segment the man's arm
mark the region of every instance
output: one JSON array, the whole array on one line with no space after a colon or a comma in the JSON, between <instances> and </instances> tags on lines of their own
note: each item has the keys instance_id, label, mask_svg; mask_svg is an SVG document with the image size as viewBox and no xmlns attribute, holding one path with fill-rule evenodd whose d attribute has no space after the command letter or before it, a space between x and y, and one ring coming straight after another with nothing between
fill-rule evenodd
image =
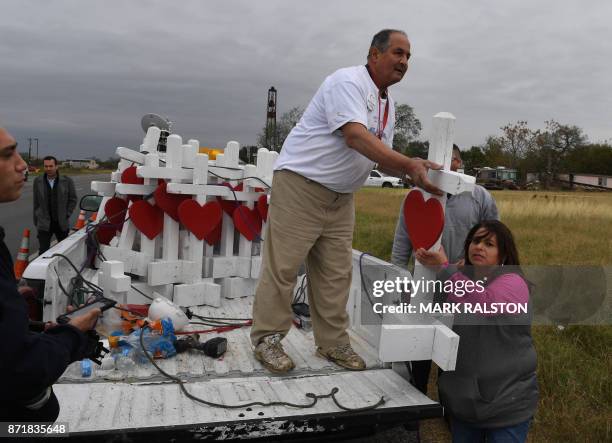
<instances>
[{"instance_id":1,"label":"man's arm","mask_svg":"<svg viewBox=\"0 0 612 443\"><path fill-rule=\"evenodd\" d=\"M392 250L391 262L396 265L404 268L408 265L412 252L412 245L406 228L403 208L404 206L405 198L400 208L400 211L396 227Z\"/></svg>"},{"instance_id":2,"label":"man's arm","mask_svg":"<svg viewBox=\"0 0 612 443\"><path fill-rule=\"evenodd\" d=\"M0 336L4 339L0 340L0 377L4 380L10 380L10 386L0 386L3 392L5 388L9 390L12 396L25 400L31 398L57 380L71 362L83 358L87 340L85 335L76 327L69 325L58 326L47 333L36 334L28 331L28 318L25 302L16 289L14 284L0 277Z\"/></svg>"},{"instance_id":3,"label":"man's arm","mask_svg":"<svg viewBox=\"0 0 612 443\"><path fill-rule=\"evenodd\" d=\"M360 123L349 122L341 127L345 141L348 146L378 164L380 168L393 173L393 175L402 176L406 174L410 175L414 184L430 193L442 196L442 192L431 183L427 177L427 171L429 168L436 169L440 169L441 165L425 160L417 158L409 158L391 149L370 132Z\"/></svg>"},{"instance_id":4,"label":"man's arm","mask_svg":"<svg viewBox=\"0 0 612 443\"><path fill-rule=\"evenodd\" d=\"M486 189L482 188L482 194L480 204L480 211L481 209L480 219L481 221L488 220L500 220L498 209L495 201L492 196Z\"/></svg>"},{"instance_id":5,"label":"man's arm","mask_svg":"<svg viewBox=\"0 0 612 443\"><path fill-rule=\"evenodd\" d=\"M67 177L68 181L68 187L69 193L68 191L67 208L67 217L70 217L76 206L77 201L77 197L74 182L70 177Z\"/></svg>"}]
</instances>

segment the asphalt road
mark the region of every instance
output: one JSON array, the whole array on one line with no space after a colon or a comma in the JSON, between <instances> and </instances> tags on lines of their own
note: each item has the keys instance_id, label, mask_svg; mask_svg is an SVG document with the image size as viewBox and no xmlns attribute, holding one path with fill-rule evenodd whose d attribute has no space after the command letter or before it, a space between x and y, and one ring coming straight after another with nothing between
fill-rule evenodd
<instances>
[{"instance_id":1,"label":"asphalt road","mask_svg":"<svg viewBox=\"0 0 612 443\"><path fill-rule=\"evenodd\" d=\"M33 225L33 197L32 186L34 177L30 176L23 189L21 198L14 202L0 204L0 226L4 227L6 235L5 241L14 258L16 257L21 241L24 228L30 228L31 232L30 239L30 253L38 251L38 241L36 237L36 230ZM78 175L72 176L74 181L77 194L79 200L84 195L92 193L90 189L90 182L96 180L110 180L110 174L97 174L95 175ZM78 202L77 207L71 217L70 226L74 226L79 213Z\"/></svg>"}]
</instances>

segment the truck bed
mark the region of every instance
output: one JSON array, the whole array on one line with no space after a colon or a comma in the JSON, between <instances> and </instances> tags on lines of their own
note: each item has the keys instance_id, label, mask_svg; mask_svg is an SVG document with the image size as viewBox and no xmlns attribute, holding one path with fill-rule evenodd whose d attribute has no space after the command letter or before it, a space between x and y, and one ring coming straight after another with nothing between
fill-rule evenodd
<instances>
[{"instance_id":1,"label":"truck bed","mask_svg":"<svg viewBox=\"0 0 612 443\"><path fill-rule=\"evenodd\" d=\"M198 404L183 395L178 385L166 379L150 364L139 366L123 373L115 369L111 356L105 358L101 367L96 366L91 377L81 378L77 367L70 367L54 387L62 408L58 421L69 423L71 435L103 438L120 433L134 437L167 439L181 434L185 438L210 439L265 438L295 432L316 434L347 429L356 419L359 425L398 422L441 415L441 406L418 391L401 376L378 360L376 350L354 332L349 331L354 349L366 360L367 370L358 372L345 370L317 356L312 333L293 328L282 343L295 362L297 367L287 375L276 376L264 369L253 355L249 337L250 327L222 333L228 340L228 350L222 358L216 360L193 352L184 353L170 359L157 361L162 369L185 380L188 391L210 401L228 404L283 401L301 404L311 403L305 393L328 394L334 386L339 389L337 400L349 409L375 405L383 395L385 404L373 410L361 412L346 412L341 410L328 398L319 400L314 407L305 409L282 406L230 409L216 408ZM200 307L194 310L200 315L220 317L251 317L252 297L224 300L222 308ZM205 334L201 339L213 338L214 334Z\"/></svg>"}]
</instances>

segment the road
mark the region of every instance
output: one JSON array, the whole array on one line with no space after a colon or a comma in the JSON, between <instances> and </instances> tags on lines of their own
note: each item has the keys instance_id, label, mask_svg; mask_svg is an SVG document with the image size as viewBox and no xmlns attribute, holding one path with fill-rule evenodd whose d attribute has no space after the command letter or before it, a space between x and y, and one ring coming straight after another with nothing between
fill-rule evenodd
<instances>
[{"instance_id":1,"label":"road","mask_svg":"<svg viewBox=\"0 0 612 443\"><path fill-rule=\"evenodd\" d=\"M14 202L0 204L0 226L4 227L6 235L5 241L14 258L16 257L21 241L24 228L30 228L31 232L30 241L30 253L38 251L38 241L36 237L36 230L33 225L33 192L32 187L34 176L30 177L24 186L21 198ZM91 175L78 175L72 176L74 181L77 194L79 200L84 195L91 193L90 186L91 181L98 180L110 180L110 174L93 174ZM70 222L70 226L74 226L79 213L78 202L77 207L71 217Z\"/></svg>"}]
</instances>

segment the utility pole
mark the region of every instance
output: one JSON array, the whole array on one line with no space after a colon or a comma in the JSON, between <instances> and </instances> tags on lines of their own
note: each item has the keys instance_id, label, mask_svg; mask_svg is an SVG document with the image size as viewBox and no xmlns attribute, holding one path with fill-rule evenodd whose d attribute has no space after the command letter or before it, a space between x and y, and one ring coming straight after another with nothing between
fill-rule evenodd
<instances>
[{"instance_id":1,"label":"utility pole","mask_svg":"<svg viewBox=\"0 0 612 443\"><path fill-rule=\"evenodd\" d=\"M38 138L34 138L34 139L36 143L36 157L37 161L39 157L38 145L39 146L38 144L39 140Z\"/></svg>"},{"instance_id":2,"label":"utility pole","mask_svg":"<svg viewBox=\"0 0 612 443\"><path fill-rule=\"evenodd\" d=\"M28 162L31 162L32 156L32 138L28 138L29 143L28 158Z\"/></svg>"},{"instance_id":3,"label":"utility pole","mask_svg":"<svg viewBox=\"0 0 612 443\"><path fill-rule=\"evenodd\" d=\"M276 124L276 107L277 93L276 89L272 86L268 91L267 112L267 116L265 133L266 147L270 150L279 151L278 140L278 134Z\"/></svg>"}]
</instances>

